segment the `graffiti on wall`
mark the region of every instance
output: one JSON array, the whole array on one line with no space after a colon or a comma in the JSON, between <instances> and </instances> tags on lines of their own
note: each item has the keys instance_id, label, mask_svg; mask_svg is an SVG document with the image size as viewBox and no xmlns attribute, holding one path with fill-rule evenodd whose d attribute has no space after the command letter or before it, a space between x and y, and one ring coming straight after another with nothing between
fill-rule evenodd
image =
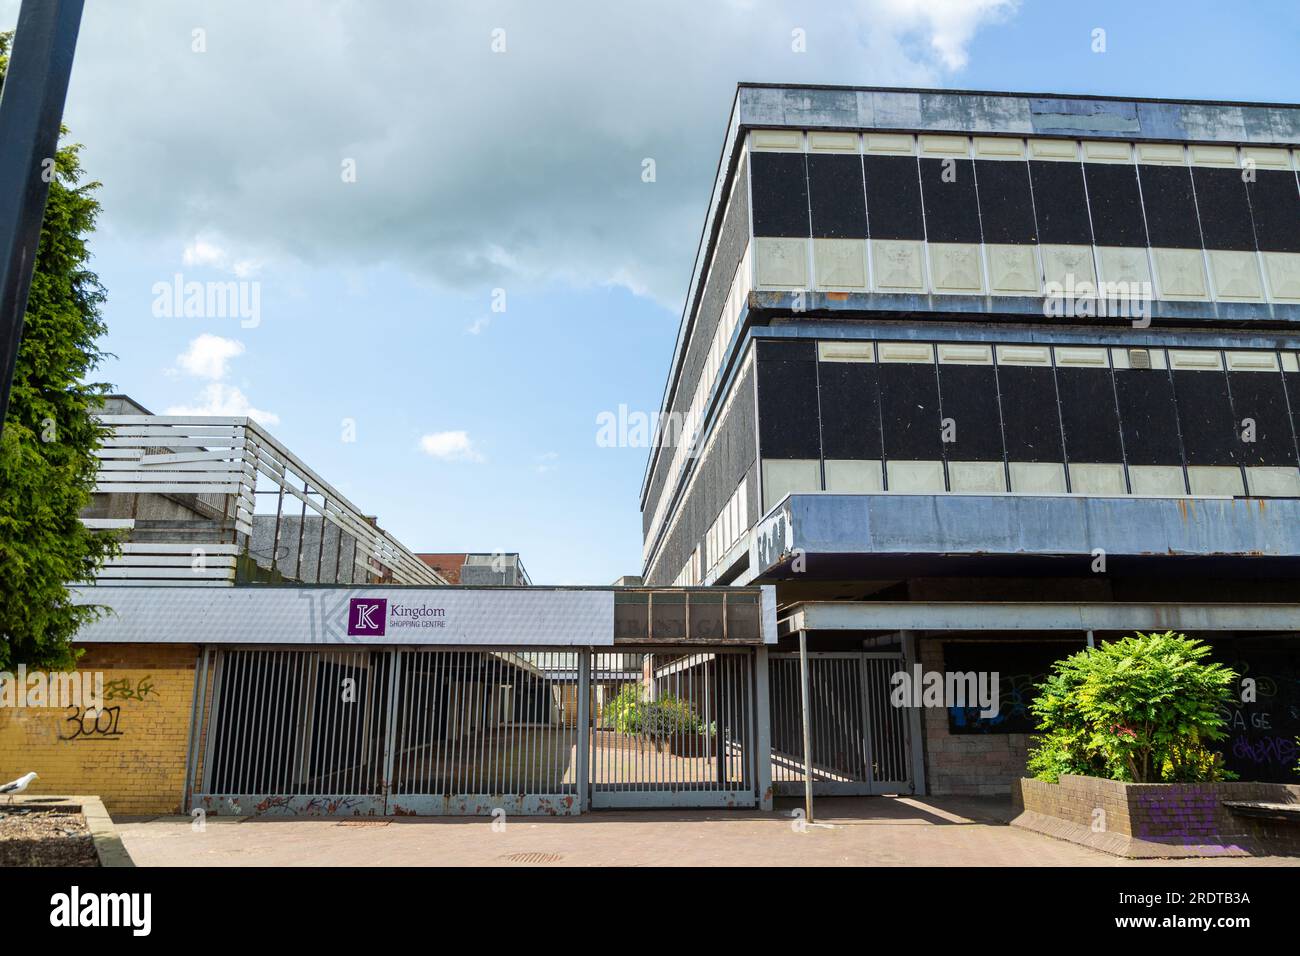
<instances>
[{"instance_id":1,"label":"graffiti on wall","mask_svg":"<svg viewBox=\"0 0 1300 956\"><path fill-rule=\"evenodd\" d=\"M58 731L58 739L64 741L108 741L121 738L125 732L123 721L123 707L121 703L113 704L109 702L142 702L155 701L160 699L151 674L134 680L126 676L105 682L104 693L105 706L100 709L69 707Z\"/></svg>"}]
</instances>

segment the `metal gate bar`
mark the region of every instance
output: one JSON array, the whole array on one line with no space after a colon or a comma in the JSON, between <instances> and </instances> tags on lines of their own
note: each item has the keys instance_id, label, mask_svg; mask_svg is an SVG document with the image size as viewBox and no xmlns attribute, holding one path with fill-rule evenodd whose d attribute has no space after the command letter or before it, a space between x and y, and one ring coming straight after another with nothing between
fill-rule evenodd
<instances>
[{"instance_id":1,"label":"metal gate bar","mask_svg":"<svg viewBox=\"0 0 1300 956\"><path fill-rule=\"evenodd\" d=\"M709 648L708 649L600 652L593 655L591 671L592 701L589 731L592 807L690 807L755 805L753 760L749 743L755 734L752 700L752 654L747 650Z\"/></svg>"},{"instance_id":2,"label":"metal gate bar","mask_svg":"<svg viewBox=\"0 0 1300 956\"><path fill-rule=\"evenodd\" d=\"M808 654L813 792L825 795L875 794L909 792L912 788L908 751L908 722L906 710L890 704L890 677L904 665L902 654L858 652L822 653ZM802 793L806 773L802 729L800 655L774 652L769 657L771 760L774 792L787 795Z\"/></svg>"}]
</instances>

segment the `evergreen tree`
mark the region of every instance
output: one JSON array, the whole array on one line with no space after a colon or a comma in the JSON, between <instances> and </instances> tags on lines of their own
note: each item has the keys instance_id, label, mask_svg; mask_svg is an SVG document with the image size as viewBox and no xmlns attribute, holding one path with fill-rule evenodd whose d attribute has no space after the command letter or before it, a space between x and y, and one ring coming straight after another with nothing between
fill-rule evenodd
<instances>
[{"instance_id":1,"label":"evergreen tree","mask_svg":"<svg viewBox=\"0 0 1300 956\"><path fill-rule=\"evenodd\" d=\"M100 208L94 194L100 183L83 181L78 145L63 145L58 149L37 252L8 411L0 438L0 670L12 670L20 663L49 670L71 667L76 657L69 643L79 626L98 615L97 609L71 603L68 583L88 580L116 545L110 537L89 532L77 517L89 502L97 475L95 452L103 429L92 416L108 386L86 381L105 356L96 343L105 330L99 309L106 296L97 276L88 269L88 240ZM8 63L11 34L0 34L0 90Z\"/></svg>"}]
</instances>

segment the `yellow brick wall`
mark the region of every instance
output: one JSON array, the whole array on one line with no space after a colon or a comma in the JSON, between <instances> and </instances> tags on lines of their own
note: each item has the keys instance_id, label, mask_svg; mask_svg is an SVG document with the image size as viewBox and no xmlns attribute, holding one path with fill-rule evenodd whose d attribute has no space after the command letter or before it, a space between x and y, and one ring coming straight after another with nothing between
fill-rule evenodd
<instances>
[{"instance_id":1,"label":"yellow brick wall","mask_svg":"<svg viewBox=\"0 0 1300 956\"><path fill-rule=\"evenodd\" d=\"M0 708L0 781L13 779L31 770L41 775L27 793L99 795L112 815L181 813L197 649L194 645L88 645L78 664L79 671L104 672L105 712L98 719L84 718L84 708Z\"/></svg>"}]
</instances>

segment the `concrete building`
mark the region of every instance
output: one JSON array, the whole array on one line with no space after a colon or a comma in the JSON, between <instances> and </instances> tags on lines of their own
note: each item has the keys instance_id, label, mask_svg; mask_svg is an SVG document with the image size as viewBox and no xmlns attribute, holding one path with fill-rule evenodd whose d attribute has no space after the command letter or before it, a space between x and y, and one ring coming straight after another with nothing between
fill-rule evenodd
<instances>
[{"instance_id":1,"label":"concrete building","mask_svg":"<svg viewBox=\"0 0 1300 956\"><path fill-rule=\"evenodd\" d=\"M742 84L732 107L663 399L662 438L650 455L641 495L647 585L776 584L782 645L771 657L773 761L801 755L790 652L801 631L812 649L815 778L822 792L1004 793L1024 768L1032 685L1058 658L1111 635L1171 628L1211 641L1218 656L1260 679L1268 694L1232 710L1227 764L1246 779L1291 780L1300 728L1300 457L1300 106L1088 97ZM900 709L880 704L894 671L998 672L1001 699L992 717L971 706ZM803 779L774 770L779 790Z\"/></svg>"},{"instance_id":2,"label":"concrete building","mask_svg":"<svg viewBox=\"0 0 1300 956\"><path fill-rule=\"evenodd\" d=\"M121 555L109 561L96 578L97 585L225 586L249 583L374 584L386 583L436 585L448 583L436 570L415 556L252 419L242 417L156 416L126 395L108 396L100 418L110 432L97 454L101 464L92 504L81 515L85 526L120 536Z\"/></svg>"},{"instance_id":3,"label":"concrete building","mask_svg":"<svg viewBox=\"0 0 1300 956\"><path fill-rule=\"evenodd\" d=\"M450 584L515 586L528 586L532 583L518 553L494 552L490 553L418 553L417 557L433 568Z\"/></svg>"}]
</instances>

